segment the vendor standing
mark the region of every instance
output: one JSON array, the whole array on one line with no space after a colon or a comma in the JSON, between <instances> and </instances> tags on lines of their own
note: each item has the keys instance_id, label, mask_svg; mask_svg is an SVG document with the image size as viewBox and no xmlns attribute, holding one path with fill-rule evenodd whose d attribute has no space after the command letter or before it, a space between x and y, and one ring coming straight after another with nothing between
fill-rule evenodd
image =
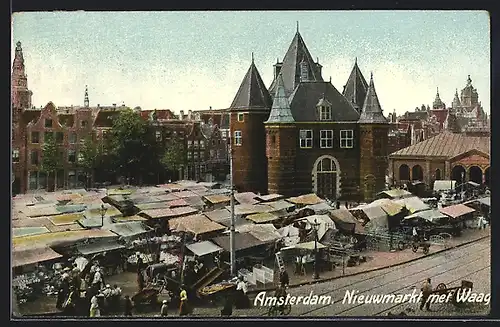
<instances>
[{"instance_id":1,"label":"vendor standing","mask_svg":"<svg viewBox=\"0 0 500 327\"><path fill-rule=\"evenodd\" d=\"M181 287L180 298L179 316L184 316L188 314L188 301L187 292L184 285L182 285Z\"/></svg>"},{"instance_id":2,"label":"vendor standing","mask_svg":"<svg viewBox=\"0 0 500 327\"><path fill-rule=\"evenodd\" d=\"M235 304L236 308L241 309L247 308L250 306L250 302L247 293L248 290L246 282L240 277L239 276L236 288L236 302Z\"/></svg>"}]
</instances>

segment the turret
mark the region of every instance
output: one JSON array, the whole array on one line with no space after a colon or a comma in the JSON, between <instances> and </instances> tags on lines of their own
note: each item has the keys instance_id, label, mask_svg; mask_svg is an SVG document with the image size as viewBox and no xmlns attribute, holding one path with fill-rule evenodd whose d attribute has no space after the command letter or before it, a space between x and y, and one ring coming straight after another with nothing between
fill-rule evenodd
<instances>
[{"instance_id":1,"label":"turret","mask_svg":"<svg viewBox=\"0 0 500 327\"><path fill-rule=\"evenodd\" d=\"M374 85L373 74L371 74L370 81L359 120L361 140L360 141L360 187L361 197L366 201L370 201L374 199L376 194L385 189L386 172L388 168L387 151L389 125L387 120L384 116Z\"/></svg>"},{"instance_id":2,"label":"turret","mask_svg":"<svg viewBox=\"0 0 500 327\"><path fill-rule=\"evenodd\" d=\"M272 100L254 63L253 54L252 55L252 62L242 82L230 107L230 133L232 141L233 157L233 179L235 187L238 191L251 191L257 193L266 193L267 189L267 170L266 147L266 137L264 123L269 117Z\"/></svg>"},{"instance_id":3,"label":"turret","mask_svg":"<svg viewBox=\"0 0 500 327\"><path fill-rule=\"evenodd\" d=\"M265 123L266 133L266 153L268 165L268 193L274 193L281 194L286 196L293 195L294 189L296 144L297 142L296 138L297 134L292 113L285 93L285 89L282 75L280 73L277 80L277 85L271 110L269 117Z\"/></svg>"},{"instance_id":4,"label":"turret","mask_svg":"<svg viewBox=\"0 0 500 327\"><path fill-rule=\"evenodd\" d=\"M28 88L28 84L27 77L25 70L23 51L21 46L21 42L16 42L15 55L13 62L11 81L12 85L11 90L12 104L13 108L24 109L28 109L32 107L31 103L32 93Z\"/></svg>"}]
</instances>

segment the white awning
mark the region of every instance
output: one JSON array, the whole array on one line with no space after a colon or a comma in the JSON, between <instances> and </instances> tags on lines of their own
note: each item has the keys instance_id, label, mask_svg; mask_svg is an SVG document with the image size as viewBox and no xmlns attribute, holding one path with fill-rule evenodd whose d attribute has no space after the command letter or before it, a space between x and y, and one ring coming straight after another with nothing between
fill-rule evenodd
<instances>
[{"instance_id":1,"label":"white awning","mask_svg":"<svg viewBox=\"0 0 500 327\"><path fill-rule=\"evenodd\" d=\"M195 243L191 244L185 246L197 256L201 257L206 255L212 253L223 251L223 248L222 248L210 241L203 241Z\"/></svg>"}]
</instances>

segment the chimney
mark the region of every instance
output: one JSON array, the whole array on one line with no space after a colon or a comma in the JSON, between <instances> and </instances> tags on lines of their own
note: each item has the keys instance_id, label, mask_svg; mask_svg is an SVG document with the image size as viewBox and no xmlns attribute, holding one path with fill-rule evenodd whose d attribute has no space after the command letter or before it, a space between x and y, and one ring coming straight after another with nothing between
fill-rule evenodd
<instances>
[{"instance_id":1,"label":"chimney","mask_svg":"<svg viewBox=\"0 0 500 327\"><path fill-rule=\"evenodd\" d=\"M97 104L98 109L100 106L100 104Z\"/></svg>"},{"instance_id":2,"label":"chimney","mask_svg":"<svg viewBox=\"0 0 500 327\"><path fill-rule=\"evenodd\" d=\"M184 111L182 110L180 110L179 119L182 120L184 119Z\"/></svg>"},{"instance_id":3,"label":"chimney","mask_svg":"<svg viewBox=\"0 0 500 327\"><path fill-rule=\"evenodd\" d=\"M212 106L211 107L210 105L209 110L212 110Z\"/></svg>"},{"instance_id":4,"label":"chimney","mask_svg":"<svg viewBox=\"0 0 500 327\"><path fill-rule=\"evenodd\" d=\"M188 110L188 120L192 120L192 110Z\"/></svg>"},{"instance_id":5,"label":"chimney","mask_svg":"<svg viewBox=\"0 0 500 327\"><path fill-rule=\"evenodd\" d=\"M116 107L116 103L113 103L112 106L115 107Z\"/></svg>"},{"instance_id":6,"label":"chimney","mask_svg":"<svg viewBox=\"0 0 500 327\"><path fill-rule=\"evenodd\" d=\"M282 67L282 63L281 62L280 64L278 59L277 62L274 66L273 64L274 70L274 78L276 79L278 76L280 72Z\"/></svg>"}]
</instances>

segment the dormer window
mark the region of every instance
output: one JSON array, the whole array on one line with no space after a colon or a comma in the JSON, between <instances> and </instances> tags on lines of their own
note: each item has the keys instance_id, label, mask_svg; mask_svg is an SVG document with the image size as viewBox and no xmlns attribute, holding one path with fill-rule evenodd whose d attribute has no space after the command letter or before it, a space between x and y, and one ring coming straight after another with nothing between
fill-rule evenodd
<instances>
[{"instance_id":1,"label":"dormer window","mask_svg":"<svg viewBox=\"0 0 500 327\"><path fill-rule=\"evenodd\" d=\"M244 122L244 114L242 113L238 113L237 118L238 122Z\"/></svg>"},{"instance_id":2,"label":"dormer window","mask_svg":"<svg viewBox=\"0 0 500 327\"><path fill-rule=\"evenodd\" d=\"M320 120L330 120L332 119L332 115L331 108L330 106L321 106L320 109Z\"/></svg>"}]
</instances>

